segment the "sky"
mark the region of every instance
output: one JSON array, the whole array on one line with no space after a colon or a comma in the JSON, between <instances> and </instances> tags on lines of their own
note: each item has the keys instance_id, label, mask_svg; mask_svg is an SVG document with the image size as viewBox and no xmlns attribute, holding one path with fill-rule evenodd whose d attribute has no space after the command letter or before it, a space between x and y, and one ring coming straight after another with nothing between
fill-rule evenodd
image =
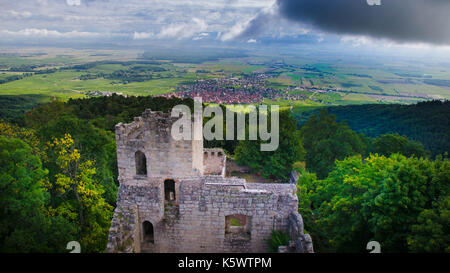
<instances>
[{"instance_id":1,"label":"sky","mask_svg":"<svg viewBox=\"0 0 450 273\"><path fill-rule=\"evenodd\" d=\"M449 51L450 45L450 0L444 0L125 0L0 0L0 46L13 44L20 45L94 44L105 43L128 45L179 44L249 45L260 46L271 44L337 44L352 47L365 47L408 48Z\"/></svg>"}]
</instances>

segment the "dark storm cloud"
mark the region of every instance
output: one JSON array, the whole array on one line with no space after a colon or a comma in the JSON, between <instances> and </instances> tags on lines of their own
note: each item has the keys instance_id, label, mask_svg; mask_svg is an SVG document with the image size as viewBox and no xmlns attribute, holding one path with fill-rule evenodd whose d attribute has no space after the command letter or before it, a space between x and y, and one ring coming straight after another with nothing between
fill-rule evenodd
<instances>
[{"instance_id":1,"label":"dark storm cloud","mask_svg":"<svg viewBox=\"0 0 450 273\"><path fill-rule=\"evenodd\" d=\"M249 21L247 25L243 31L235 38L240 39L245 39L255 37L260 35L263 34L273 21L273 15L267 12L268 11L264 11L259 13L259 14Z\"/></svg>"},{"instance_id":2,"label":"dark storm cloud","mask_svg":"<svg viewBox=\"0 0 450 273\"><path fill-rule=\"evenodd\" d=\"M366 35L377 38L386 38L401 42L423 42L435 44L450 44L450 0L381 0L381 5L369 5L367 0L277 0L277 5L282 16L292 20L308 24L326 32L353 35Z\"/></svg>"}]
</instances>

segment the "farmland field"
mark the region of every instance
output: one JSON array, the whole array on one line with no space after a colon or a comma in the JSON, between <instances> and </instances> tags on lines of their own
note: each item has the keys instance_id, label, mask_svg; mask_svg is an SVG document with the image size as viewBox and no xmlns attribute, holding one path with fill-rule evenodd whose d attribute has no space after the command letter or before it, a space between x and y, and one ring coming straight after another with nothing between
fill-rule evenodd
<instances>
[{"instance_id":1,"label":"farmland field","mask_svg":"<svg viewBox=\"0 0 450 273\"><path fill-rule=\"evenodd\" d=\"M428 66L420 63L416 65L397 63L381 65L377 64L340 63L334 64L326 62L311 61L293 56L289 57L269 58L255 54L251 56L241 56L234 54L217 59L210 57L193 56L188 60L184 57L180 59L176 56L170 56L160 61L145 52L137 51L50 49L28 49L19 51L4 51L0 53L0 96L39 96L40 100L49 100L53 98L65 99L84 97L88 91L114 92L129 95L157 95L176 91L179 86L192 84L198 79L208 79L230 77L239 77L243 75L260 74L271 75L266 81L266 87L283 90L288 90L290 94L301 94L306 98L302 101L272 101L287 105L339 105L373 103L414 103L421 100L440 99L450 99L450 87L446 85L446 79L450 78L450 68L438 65Z\"/></svg>"}]
</instances>

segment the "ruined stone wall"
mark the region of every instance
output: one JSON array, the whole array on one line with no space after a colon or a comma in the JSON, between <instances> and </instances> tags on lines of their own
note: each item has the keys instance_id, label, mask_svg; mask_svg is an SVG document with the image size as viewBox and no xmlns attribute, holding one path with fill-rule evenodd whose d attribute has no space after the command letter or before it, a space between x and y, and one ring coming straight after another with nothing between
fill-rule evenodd
<instances>
[{"instance_id":1,"label":"ruined stone wall","mask_svg":"<svg viewBox=\"0 0 450 273\"><path fill-rule=\"evenodd\" d=\"M254 183L248 184L243 179L231 178L226 179L220 176L205 176L197 178L176 180L176 202L171 205L163 202L163 180L139 181L120 186L118 207L137 205L141 229L143 221L150 221L154 227L154 244L152 248L154 252L267 252L267 246L265 240L269 238L272 230L278 230L289 231L289 215L297 212L297 199L295 193L295 186L287 184L270 185L267 189L267 185ZM225 234L225 216L239 214L248 216L250 234L249 238L244 239L234 238ZM140 232L140 238L143 238L142 229Z\"/></svg>"},{"instance_id":2,"label":"ruined stone wall","mask_svg":"<svg viewBox=\"0 0 450 273\"><path fill-rule=\"evenodd\" d=\"M233 178L225 178L226 156L221 149L203 149L203 140L174 140L171 136L171 126L179 118L173 118L167 113L147 111L129 124L117 124L116 129L117 155L119 174L119 187L117 205L111 225L107 252L267 252L267 246L265 240L269 239L272 230L279 230L290 234L293 247L299 252L312 252L311 238L303 233L303 223L298 211L298 203L295 184L246 183L245 179ZM246 221L244 225L230 227L230 215ZM135 155L138 150L145 155L145 164L137 163ZM201 124L192 123L193 132L201 133ZM137 174L136 165L146 167L146 174ZM204 150L208 153L208 157L204 157ZM143 230L145 221L147 230ZM204 175L212 173L217 175Z\"/></svg>"},{"instance_id":3,"label":"ruined stone wall","mask_svg":"<svg viewBox=\"0 0 450 273\"><path fill-rule=\"evenodd\" d=\"M296 213L291 213L289 216L289 221L288 234L290 235L291 241L293 244L293 251L300 253L314 253L313 247L312 240L309 234L304 234L303 220L300 214Z\"/></svg>"},{"instance_id":4,"label":"ruined stone wall","mask_svg":"<svg viewBox=\"0 0 450 273\"><path fill-rule=\"evenodd\" d=\"M146 110L141 117L135 118L134 122L127 124L119 123L116 127L116 135L117 155L119 175L119 181L126 181L134 179L138 176L136 172L135 153L139 151L145 154L147 171L147 177L163 177L167 176L174 177L184 176L182 177L197 176L202 174L203 144L202 140L174 140L171 136L171 132L172 124L179 118L174 118L170 117L170 113L154 112ZM197 126L193 121L191 126Z\"/></svg>"},{"instance_id":5,"label":"ruined stone wall","mask_svg":"<svg viewBox=\"0 0 450 273\"><path fill-rule=\"evenodd\" d=\"M204 173L206 175L225 175L226 160L226 156L223 150L219 148L205 148L203 153L203 157Z\"/></svg>"},{"instance_id":6,"label":"ruined stone wall","mask_svg":"<svg viewBox=\"0 0 450 273\"><path fill-rule=\"evenodd\" d=\"M137 253L141 252L140 246L141 244L140 232L137 206L130 205L128 206L120 206L115 209L113 218L109 232L108 242L106 251L112 253Z\"/></svg>"},{"instance_id":7,"label":"ruined stone wall","mask_svg":"<svg viewBox=\"0 0 450 273\"><path fill-rule=\"evenodd\" d=\"M234 160L230 159L227 158L226 165L226 176L232 176L234 172L241 173L249 173L251 172L251 168L247 166L241 166L237 164Z\"/></svg>"}]
</instances>

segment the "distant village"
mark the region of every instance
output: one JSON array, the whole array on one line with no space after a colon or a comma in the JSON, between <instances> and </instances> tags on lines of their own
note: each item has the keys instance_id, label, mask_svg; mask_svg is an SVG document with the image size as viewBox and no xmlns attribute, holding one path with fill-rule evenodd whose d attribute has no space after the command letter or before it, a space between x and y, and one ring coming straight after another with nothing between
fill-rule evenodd
<instances>
[{"instance_id":1,"label":"distant village","mask_svg":"<svg viewBox=\"0 0 450 273\"><path fill-rule=\"evenodd\" d=\"M400 93L393 95L384 95L377 92L360 92L338 88L322 88L315 86L298 85L297 87L289 86L284 89L270 87L270 83L266 80L275 77L271 74L263 73L253 73L255 74L238 77L229 76L225 78L203 79L198 79L192 84L187 84L175 87L175 92L156 95L154 97L163 97L168 98L175 97L183 99L188 98L201 97L204 102L209 103L232 104L244 104L261 103L264 99L274 100L303 101L308 100L316 102L323 102L314 96L318 94L325 93L364 94L379 99L403 99L407 98L426 99L431 99L434 97L424 94ZM112 96L113 94L128 97L129 95L117 92L107 91L87 91L82 93L88 96Z\"/></svg>"},{"instance_id":2,"label":"distant village","mask_svg":"<svg viewBox=\"0 0 450 273\"><path fill-rule=\"evenodd\" d=\"M308 98L306 95L300 94L290 94L290 88L284 89L285 90L267 87L268 84L266 79L272 77L271 75L263 74L258 74L240 78L235 77L208 79L200 79L191 85L183 85L178 87L176 92L158 95L159 96L169 98L171 97L186 98L202 97L203 102L227 104L240 104L259 103L265 99L270 99L274 100L279 99L284 99L293 101L298 100L304 100Z\"/></svg>"}]
</instances>

